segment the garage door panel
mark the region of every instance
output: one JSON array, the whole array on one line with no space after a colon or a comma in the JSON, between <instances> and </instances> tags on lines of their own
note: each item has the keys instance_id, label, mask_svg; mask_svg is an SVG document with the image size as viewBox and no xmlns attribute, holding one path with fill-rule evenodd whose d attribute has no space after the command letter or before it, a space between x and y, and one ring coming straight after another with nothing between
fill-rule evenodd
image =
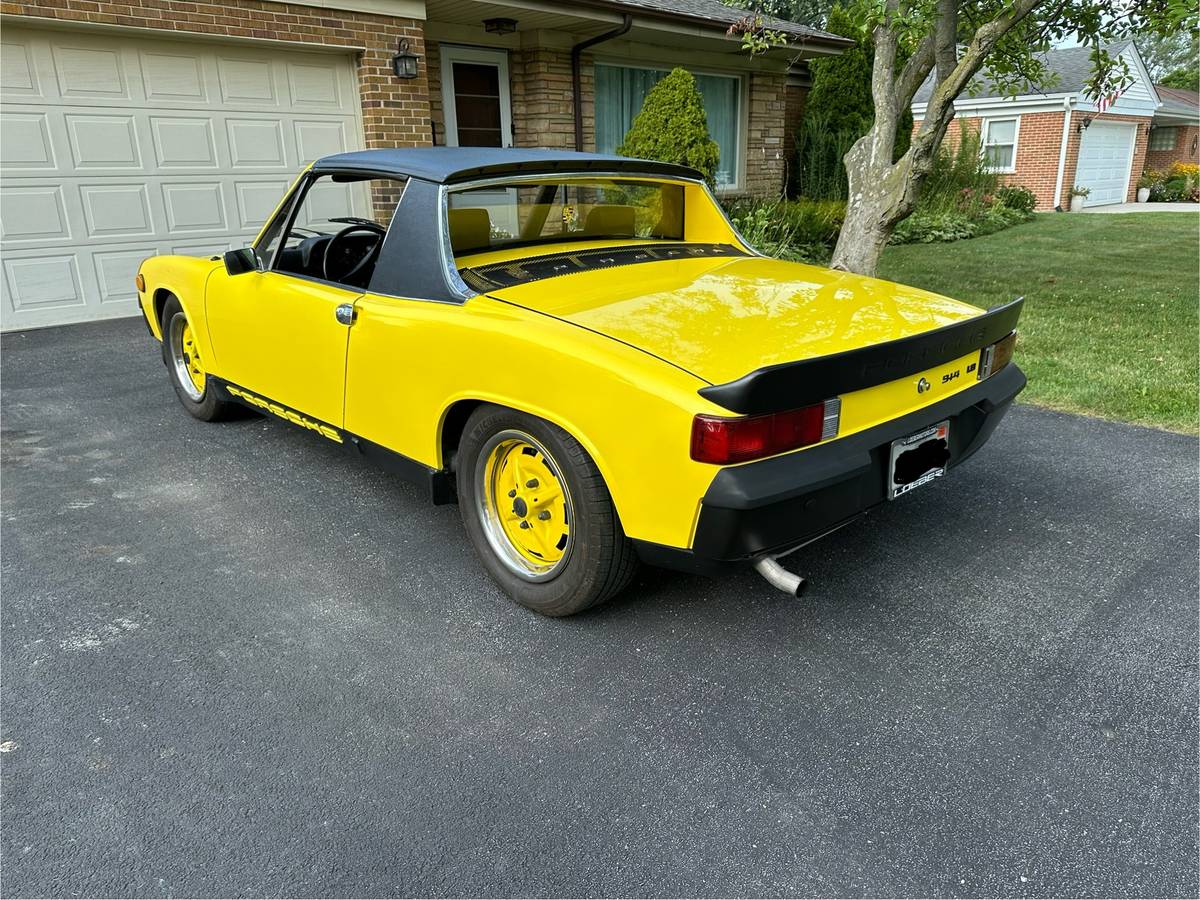
<instances>
[{"instance_id":1,"label":"garage door panel","mask_svg":"<svg viewBox=\"0 0 1200 900\"><path fill-rule=\"evenodd\" d=\"M53 170L57 166L47 113L40 112L4 112L0 116L0 157L6 174L17 174L28 171Z\"/></svg>"},{"instance_id":2,"label":"garage door panel","mask_svg":"<svg viewBox=\"0 0 1200 900\"><path fill-rule=\"evenodd\" d=\"M6 95L29 98L41 96L40 84L33 61L31 46L27 43L6 41L0 44L0 90Z\"/></svg>"},{"instance_id":3,"label":"garage door panel","mask_svg":"<svg viewBox=\"0 0 1200 900\"><path fill-rule=\"evenodd\" d=\"M287 69L292 107L299 109L309 108L314 109L335 110L341 107L344 101L339 83L337 68L332 65L287 63Z\"/></svg>"},{"instance_id":4,"label":"garage door panel","mask_svg":"<svg viewBox=\"0 0 1200 900\"><path fill-rule=\"evenodd\" d=\"M237 227L243 231L251 230L256 234L283 197L290 185L287 180L273 180L269 181L239 181L235 186L235 206L238 216Z\"/></svg>"},{"instance_id":5,"label":"garage door panel","mask_svg":"<svg viewBox=\"0 0 1200 900\"><path fill-rule=\"evenodd\" d=\"M55 44L52 49L60 96L67 99L86 98L98 98L131 100L130 87L124 71L120 49L104 49L83 46Z\"/></svg>"},{"instance_id":6,"label":"garage door panel","mask_svg":"<svg viewBox=\"0 0 1200 900\"><path fill-rule=\"evenodd\" d=\"M249 119L238 118L225 121L232 166L236 168L289 168L285 150L282 123L275 118Z\"/></svg>"},{"instance_id":7,"label":"garage door panel","mask_svg":"<svg viewBox=\"0 0 1200 900\"><path fill-rule=\"evenodd\" d=\"M218 58L218 76L222 99L227 103L278 106L279 102L274 73L270 62L238 58Z\"/></svg>"},{"instance_id":8,"label":"garage door panel","mask_svg":"<svg viewBox=\"0 0 1200 900\"><path fill-rule=\"evenodd\" d=\"M42 245L49 241L69 241L72 237L69 223L71 219L67 212L63 186L56 184L10 186L6 183L0 190L0 238L8 245L19 246L23 243L37 242Z\"/></svg>"},{"instance_id":9,"label":"garage door panel","mask_svg":"<svg viewBox=\"0 0 1200 900\"><path fill-rule=\"evenodd\" d=\"M133 285L135 276L142 261L147 258L156 254L157 248L151 245L97 252L91 255L96 275L98 297L101 304L110 306L116 303L122 303L134 308L136 301L136 293Z\"/></svg>"},{"instance_id":10,"label":"garage door panel","mask_svg":"<svg viewBox=\"0 0 1200 900\"><path fill-rule=\"evenodd\" d=\"M204 116L150 116L150 126L155 163L159 169L213 169L219 166L212 119Z\"/></svg>"},{"instance_id":11,"label":"garage door panel","mask_svg":"<svg viewBox=\"0 0 1200 900\"><path fill-rule=\"evenodd\" d=\"M140 56L140 66L144 93L148 102L172 105L181 104L208 104L209 92L203 60L195 55L142 52Z\"/></svg>"},{"instance_id":12,"label":"garage door panel","mask_svg":"<svg viewBox=\"0 0 1200 900\"><path fill-rule=\"evenodd\" d=\"M86 306L85 293L81 282L77 256L73 253L46 256L42 251L32 251L33 255L6 254L4 263L6 293L15 312L26 312Z\"/></svg>"},{"instance_id":13,"label":"garage door panel","mask_svg":"<svg viewBox=\"0 0 1200 900\"><path fill-rule=\"evenodd\" d=\"M293 181L302 161L362 147L354 66L350 57L258 46L147 38L119 32L94 33L5 27L0 55L0 167L4 173L0 194L0 326L9 329L136 314L131 278L141 260L157 252L210 256L250 242ZM330 208L347 211L344 186ZM367 215L370 207L353 196L354 210Z\"/></svg>"},{"instance_id":14,"label":"garage door panel","mask_svg":"<svg viewBox=\"0 0 1200 900\"><path fill-rule=\"evenodd\" d=\"M340 121L318 120L296 120L294 124L296 149L299 165L306 165L323 156L344 152L347 148L346 123Z\"/></svg>"},{"instance_id":15,"label":"garage door panel","mask_svg":"<svg viewBox=\"0 0 1200 900\"><path fill-rule=\"evenodd\" d=\"M221 232L228 231L229 227L220 181L184 183L163 183L162 195L167 218L167 226L171 233L200 231Z\"/></svg>"},{"instance_id":16,"label":"garage door panel","mask_svg":"<svg viewBox=\"0 0 1200 900\"><path fill-rule=\"evenodd\" d=\"M152 236L155 232L147 186L143 183L115 184L106 182L102 184L84 184L79 187L81 201L88 238L124 238Z\"/></svg>"},{"instance_id":17,"label":"garage door panel","mask_svg":"<svg viewBox=\"0 0 1200 900\"><path fill-rule=\"evenodd\" d=\"M66 118L69 145L75 169L79 170L110 169L142 169L142 156L138 139L138 132L133 115L92 115L68 114Z\"/></svg>"}]
</instances>

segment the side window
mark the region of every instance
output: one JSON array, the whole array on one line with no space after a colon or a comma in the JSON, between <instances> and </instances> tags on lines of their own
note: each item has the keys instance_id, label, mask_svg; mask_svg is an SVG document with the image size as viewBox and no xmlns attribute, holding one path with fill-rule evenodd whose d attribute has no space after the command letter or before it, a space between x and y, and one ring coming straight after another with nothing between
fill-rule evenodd
<instances>
[{"instance_id":1,"label":"side window","mask_svg":"<svg viewBox=\"0 0 1200 900\"><path fill-rule=\"evenodd\" d=\"M405 184L403 179L363 178L351 175L326 174L307 180L276 235L264 235L282 246L269 263L274 270L296 276L332 282L348 288L365 289L368 285L388 227L402 197Z\"/></svg>"},{"instance_id":2,"label":"side window","mask_svg":"<svg viewBox=\"0 0 1200 900\"><path fill-rule=\"evenodd\" d=\"M260 265L264 268L269 268L272 263L292 207L295 201L295 195L302 188L298 187L288 196L286 202L282 204L254 246Z\"/></svg>"}]
</instances>

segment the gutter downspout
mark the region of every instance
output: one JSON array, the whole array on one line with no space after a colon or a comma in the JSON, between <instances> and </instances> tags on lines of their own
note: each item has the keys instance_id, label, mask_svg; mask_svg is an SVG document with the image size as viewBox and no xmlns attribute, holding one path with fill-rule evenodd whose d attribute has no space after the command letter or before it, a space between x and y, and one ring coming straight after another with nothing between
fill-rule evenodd
<instances>
[{"instance_id":1,"label":"gutter downspout","mask_svg":"<svg viewBox=\"0 0 1200 900\"><path fill-rule=\"evenodd\" d=\"M1056 211L1062 212L1061 194L1065 172L1065 165L1069 138L1072 109L1075 97L1066 97L1064 101L1064 122L1061 141L1054 197Z\"/></svg>"},{"instance_id":2,"label":"gutter downspout","mask_svg":"<svg viewBox=\"0 0 1200 900\"><path fill-rule=\"evenodd\" d=\"M576 151L583 151L583 126L581 70L581 56L583 51L598 44L621 36L628 32L632 25L632 16L625 12L622 24L616 28L578 43L571 47L572 90L574 122L574 147Z\"/></svg>"}]
</instances>

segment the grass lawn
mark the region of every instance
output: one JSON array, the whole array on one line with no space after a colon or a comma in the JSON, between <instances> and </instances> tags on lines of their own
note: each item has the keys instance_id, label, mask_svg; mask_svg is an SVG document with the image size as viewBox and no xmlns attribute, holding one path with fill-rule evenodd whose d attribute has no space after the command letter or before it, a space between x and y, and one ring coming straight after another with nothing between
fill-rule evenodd
<instances>
[{"instance_id":1,"label":"grass lawn","mask_svg":"<svg viewBox=\"0 0 1200 900\"><path fill-rule=\"evenodd\" d=\"M883 278L932 290L985 308L1025 295L1016 359L1030 379L1022 400L1057 408L1192 433L1198 432L1198 307L1200 303L1200 215L1189 213L1040 214L1031 222L988 236L946 244L893 246L886 250L879 273Z\"/></svg>"}]
</instances>

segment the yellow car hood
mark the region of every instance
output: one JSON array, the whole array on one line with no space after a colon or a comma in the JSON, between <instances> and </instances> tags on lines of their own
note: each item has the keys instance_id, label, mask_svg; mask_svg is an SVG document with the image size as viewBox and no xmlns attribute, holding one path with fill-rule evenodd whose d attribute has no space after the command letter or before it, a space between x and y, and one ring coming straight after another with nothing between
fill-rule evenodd
<instances>
[{"instance_id":1,"label":"yellow car hood","mask_svg":"<svg viewBox=\"0 0 1200 900\"><path fill-rule=\"evenodd\" d=\"M624 267L576 273L490 291L493 297L573 323L632 345L678 366L711 383L729 382L763 366L822 356L914 335L981 314L979 309L930 292L825 268L756 257L729 259L695 259L647 262Z\"/></svg>"}]
</instances>

